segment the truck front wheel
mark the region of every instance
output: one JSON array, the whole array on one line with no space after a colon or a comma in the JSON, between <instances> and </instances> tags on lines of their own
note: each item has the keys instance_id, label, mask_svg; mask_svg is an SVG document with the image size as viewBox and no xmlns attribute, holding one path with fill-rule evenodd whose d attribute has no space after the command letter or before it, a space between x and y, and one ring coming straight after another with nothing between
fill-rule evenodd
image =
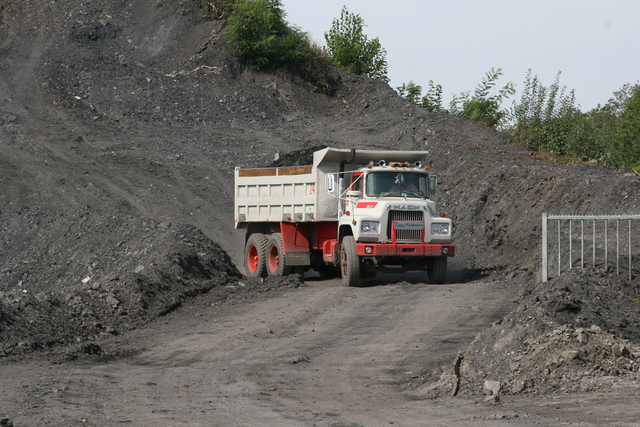
<instances>
[{"instance_id":1,"label":"truck front wheel","mask_svg":"<svg viewBox=\"0 0 640 427\"><path fill-rule=\"evenodd\" d=\"M360 262L356 252L356 243L353 236L345 236L342 241L341 248L341 269L343 285L351 287L359 286L360 274Z\"/></svg>"},{"instance_id":2,"label":"truck front wheel","mask_svg":"<svg viewBox=\"0 0 640 427\"><path fill-rule=\"evenodd\" d=\"M434 257L428 267L427 271L429 278L429 282L432 284L444 284L445 282L447 271L447 257L443 256Z\"/></svg>"},{"instance_id":3,"label":"truck front wheel","mask_svg":"<svg viewBox=\"0 0 640 427\"><path fill-rule=\"evenodd\" d=\"M292 269L286 265L286 260L284 255L282 237L280 233L273 233L267 243L267 255L266 262L268 275L275 276L286 276L292 273Z\"/></svg>"},{"instance_id":4,"label":"truck front wheel","mask_svg":"<svg viewBox=\"0 0 640 427\"><path fill-rule=\"evenodd\" d=\"M255 233L250 235L247 241L245 249L245 259L247 272L247 276L252 277L267 277L267 272L266 265L267 247L268 239L263 233Z\"/></svg>"}]
</instances>

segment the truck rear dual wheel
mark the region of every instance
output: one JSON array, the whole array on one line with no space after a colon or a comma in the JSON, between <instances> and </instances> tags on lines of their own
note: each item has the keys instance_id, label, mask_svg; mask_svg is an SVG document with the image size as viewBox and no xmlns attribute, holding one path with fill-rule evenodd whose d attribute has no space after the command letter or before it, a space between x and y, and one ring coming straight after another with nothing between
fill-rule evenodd
<instances>
[{"instance_id":1,"label":"truck rear dual wheel","mask_svg":"<svg viewBox=\"0 0 640 427\"><path fill-rule=\"evenodd\" d=\"M444 284L446 279L447 269L447 257L443 256L434 257L428 265L427 270L428 277L431 284Z\"/></svg>"},{"instance_id":2,"label":"truck rear dual wheel","mask_svg":"<svg viewBox=\"0 0 640 427\"><path fill-rule=\"evenodd\" d=\"M360 261L356 253L356 243L353 236L345 236L342 241L341 248L341 265L342 281L344 286L353 287L359 286L360 282Z\"/></svg>"},{"instance_id":3,"label":"truck rear dual wheel","mask_svg":"<svg viewBox=\"0 0 640 427\"><path fill-rule=\"evenodd\" d=\"M267 243L266 267L268 275L273 276L286 276L292 273L292 268L286 265L286 259L284 255L282 237L280 232L272 234Z\"/></svg>"},{"instance_id":4,"label":"truck rear dual wheel","mask_svg":"<svg viewBox=\"0 0 640 427\"><path fill-rule=\"evenodd\" d=\"M267 272L266 262L267 254L267 249L268 237L261 233L255 233L250 235L247 241L245 249L245 258L247 273L247 277L267 277Z\"/></svg>"}]
</instances>

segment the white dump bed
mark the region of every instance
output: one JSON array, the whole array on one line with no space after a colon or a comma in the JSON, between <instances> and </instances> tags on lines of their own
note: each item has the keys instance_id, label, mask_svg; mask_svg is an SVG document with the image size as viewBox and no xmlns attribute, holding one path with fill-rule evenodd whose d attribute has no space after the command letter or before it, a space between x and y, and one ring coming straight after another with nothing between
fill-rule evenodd
<instances>
[{"instance_id":1,"label":"white dump bed","mask_svg":"<svg viewBox=\"0 0 640 427\"><path fill-rule=\"evenodd\" d=\"M249 222L293 222L338 221L338 198L326 192L327 174L335 174L339 172L341 162L345 162L345 171L351 171L364 167L371 161L377 162L381 160L414 162L425 158L428 153L415 151L385 151L359 150L355 152L345 149L326 148L315 152L313 165L272 168L246 169L235 168L235 190L234 217L237 228Z\"/></svg>"},{"instance_id":2,"label":"white dump bed","mask_svg":"<svg viewBox=\"0 0 640 427\"><path fill-rule=\"evenodd\" d=\"M318 196L317 173L312 166L303 166L299 167L268 168L258 169L245 169L235 168L235 213L236 227L248 222L265 222L269 221L278 222L302 222L318 220Z\"/></svg>"}]
</instances>

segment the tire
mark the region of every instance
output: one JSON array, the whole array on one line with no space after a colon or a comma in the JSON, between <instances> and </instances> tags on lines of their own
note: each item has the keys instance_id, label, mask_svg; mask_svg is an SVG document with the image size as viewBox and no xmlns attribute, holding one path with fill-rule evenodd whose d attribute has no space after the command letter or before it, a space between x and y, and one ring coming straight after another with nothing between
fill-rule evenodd
<instances>
[{"instance_id":1,"label":"tire","mask_svg":"<svg viewBox=\"0 0 640 427\"><path fill-rule=\"evenodd\" d=\"M360 282L360 262L356 252L356 244L353 236L345 236L342 241L341 248L341 265L342 281L344 286L353 287L359 286Z\"/></svg>"},{"instance_id":2,"label":"tire","mask_svg":"<svg viewBox=\"0 0 640 427\"><path fill-rule=\"evenodd\" d=\"M432 259L427 270L430 284L444 284L446 279L447 269L447 257L443 256L439 256Z\"/></svg>"},{"instance_id":3,"label":"tire","mask_svg":"<svg viewBox=\"0 0 640 427\"><path fill-rule=\"evenodd\" d=\"M268 239L263 233L254 233L249 236L245 248L245 263L248 277L267 277L267 272L266 265L267 247Z\"/></svg>"},{"instance_id":4,"label":"tire","mask_svg":"<svg viewBox=\"0 0 640 427\"><path fill-rule=\"evenodd\" d=\"M292 269L286 265L286 260L284 255L282 238L280 233L273 233L269 239L267 244L266 261L266 269L269 276L286 276L292 273Z\"/></svg>"}]
</instances>

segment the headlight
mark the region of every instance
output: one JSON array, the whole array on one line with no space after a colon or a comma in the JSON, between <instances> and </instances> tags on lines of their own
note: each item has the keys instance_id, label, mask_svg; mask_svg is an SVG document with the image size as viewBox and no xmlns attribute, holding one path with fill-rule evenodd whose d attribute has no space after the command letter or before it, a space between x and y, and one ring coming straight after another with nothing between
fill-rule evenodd
<instances>
[{"instance_id":1,"label":"headlight","mask_svg":"<svg viewBox=\"0 0 640 427\"><path fill-rule=\"evenodd\" d=\"M431 227L431 234L434 235L448 235L449 233L449 225L447 224L432 224Z\"/></svg>"},{"instance_id":2,"label":"headlight","mask_svg":"<svg viewBox=\"0 0 640 427\"><path fill-rule=\"evenodd\" d=\"M361 232L366 233L379 233L379 222L369 221L364 221L362 222L361 223Z\"/></svg>"}]
</instances>

